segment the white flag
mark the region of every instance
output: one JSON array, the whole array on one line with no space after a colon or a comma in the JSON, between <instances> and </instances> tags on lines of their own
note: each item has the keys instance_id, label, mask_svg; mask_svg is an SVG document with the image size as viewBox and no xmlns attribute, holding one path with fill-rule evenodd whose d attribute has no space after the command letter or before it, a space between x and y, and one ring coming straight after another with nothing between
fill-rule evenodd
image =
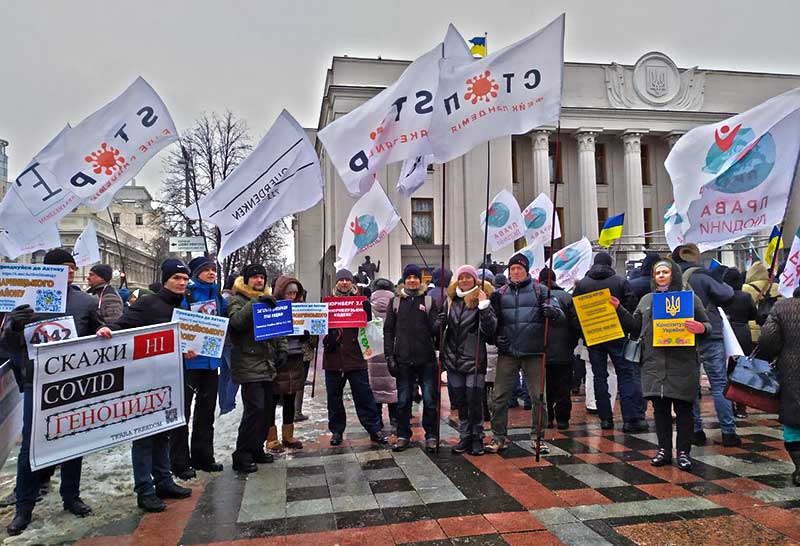
<instances>
[{"instance_id":1,"label":"white flag","mask_svg":"<svg viewBox=\"0 0 800 546\"><path fill-rule=\"evenodd\" d=\"M446 162L464 154L477 145L496 138L514 134L524 134L539 126L555 123L560 117L563 69L564 14L534 34L485 58L469 62L453 59L443 59L440 63L440 78L429 136L433 152L439 162Z\"/></svg>"},{"instance_id":2,"label":"white flag","mask_svg":"<svg viewBox=\"0 0 800 546\"><path fill-rule=\"evenodd\" d=\"M667 238L669 245L695 242L702 252L716 248L750 234L768 229L782 221L787 205L800 149L800 87L769 100L745 112L721 122L696 128L690 131L676 143L665 162L665 166L672 180L676 208L666 224Z\"/></svg>"},{"instance_id":3,"label":"white flag","mask_svg":"<svg viewBox=\"0 0 800 546\"><path fill-rule=\"evenodd\" d=\"M515 253L523 254L527 259L529 264L529 272L534 279L538 279L539 272L547 266L547 262L545 258L545 252L544 245L538 242L528 245Z\"/></svg>"},{"instance_id":4,"label":"white flag","mask_svg":"<svg viewBox=\"0 0 800 546\"><path fill-rule=\"evenodd\" d=\"M740 356L744 356L744 353L727 316L726 312L720 309L720 313L722 325L722 331L724 346L727 359L728 358Z\"/></svg>"},{"instance_id":5,"label":"white flag","mask_svg":"<svg viewBox=\"0 0 800 546\"><path fill-rule=\"evenodd\" d=\"M512 243L516 240L524 236L524 229L525 223L519 206L513 194L507 190L503 190L495 196L488 209L488 244L492 252L496 251ZM486 211L483 211L480 218L481 227L482 231L485 225Z\"/></svg>"},{"instance_id":6,"label":"white flag","mask_svg":"<svg viewBox=\"0 0 800 546\"><path fill-rule=\"evenodd\" d=\"M541 193L537 198L522 211L525 224L525 237L528 245L538 244L549 246L551 238L551 231L553 227L553 203L545 193ZM559 239L561 236L559 217L555 216L555 224L554 239Z\"/></svg>"},{"instance_id":7,"label":"white flag","mask_svg":"<svg viewBox=\"0 0 800 546\"><path fill-rule=\"evenodd\" d=\"M96 230L94 223L90 221L77 239L73 248L72 255L75 261L77 267L82 267L100 262L101 260L99 247Z\"/></svg>"},{"instance_id":8,"label":"white flag","mask_svg":"<svg viewBox=\"0 0 800 546\"><path fill-rule=\"evenodd\" d=\"M403 163L400 176L397 183L396 189L401 197L408 198L425 183L427 176L428 169L433 161L433 155L425 155L406 159Z\"/></svg>"},{"instance_id":9,"label":"white flag","mask_svg":"<svg viewBox=\"0 0 800 546\"><path fill-rule=\"evenodd\" d=\"M199 201L200 209L204 221L211 222L219 227L222 238L218 259L222 260L240 248L250 243L273 224L282 218L311 208L323 198L324 185L317 155L305 132L289 112L283 110L256 148L222 183ZM198 219L197 205L192 205L183 212L188 218Z\"/></svg>"},{"instance_id":10,"label":"white flag","mask_svg":"<svg viewBox=\"0 0 800 546\"><path fill-rule=\"evenodd\" d=\"M581 240L566 247L556 252L553 258L552 263L553 269L556 275L556 281L559 286L566 290L573 288L576 282L584 277L591 267L592 259L592 247L590 242L585 236Z\"/></svg>"},{"instance_id":11,"label":"white flag","mask_svg":"<svg viewBox=\"0 0 800 546\"><path fill-rule=\"evenodd\" d=\"M466 44L454 26L450 24L444 41L409 65L396 82L374 97L354 110L324 127L318 135L346 187L351 195L361 195L372 186L371 174L387 164L431 153L428 138L428 131L439 79L439 61L443 56L460 59L464 62L471 62L472 57Z\"/></svg>"},{"instance_id":12,"label":"white flag","mask_svg":"<svg viewBox=\"0 0 800 546\"><path fill-rule=\"evenodd\" d=\"M53 248L57 248L61 246L61 242L57 225L53 224L48 224L45 229L30 239L22 242L13 240L5 228L0 228L0 255L6 256L10 259L15 259L21 255L33 253L38 250L49 250Z\"/></svg>"},{"instance_id":13,"label":"white flag","mask_svg":"<svg viewBox=\"0 0 800 546\"><path fill-rule=\"evenodd\" d=\"M340 247L338 253L339 260L335 261L336 270L348 267L356 255L362 253L375 246L385 239L399 222L400 218L377 179L370 189L353 206L347 218L347 224L344 228Z\"/></svg>"},{"instance_id":14,"label":"white flag","mask_svg":"<svg viewBox=\"0 0 800 546\"><path fill-rule=\"evenodd\" d=\"M780 276L779 283L779 292L786 298L792 297L794 291L800 284L800 228L797 229L786 262L784 269Z\"/></svg>"}]
</instances>

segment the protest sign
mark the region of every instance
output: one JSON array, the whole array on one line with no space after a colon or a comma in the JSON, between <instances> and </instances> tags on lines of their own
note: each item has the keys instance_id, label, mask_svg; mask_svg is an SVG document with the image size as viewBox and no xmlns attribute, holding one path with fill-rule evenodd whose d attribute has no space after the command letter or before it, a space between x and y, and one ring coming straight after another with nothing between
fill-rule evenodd
<instances>
[{"instance_id":1,"label":"protest sign","mask_svg":"<svg viewBox=\"0 0 800 546\"><path fill-rule=\"evenodd\" d=\"M720 314L722 323L722 331L726 357L729 358L735 358L739 356L744 356L744 353L727 316L724 311L720 310Z\"/></svg>"},{"instance_id":2,"label":"protest sign","mask_svg":"<svg viewBox=\"0 0 800 546\"><path fill-rule=\"evenodd\" d=\"M26 325L23 332L25 341L28 349L28 355L31 356L35 354L35 350L34 345L77 338L77 334L76 327L72 316L63 316L39 321Z\"/></svg>"},{"instance_id":3,"label":"protest sign","mask_svg":"<svg viewBox=\"0 0 800 546\"><path fill-rule=\"evenodd\" d=\"M221 359L225 337L227 331L229 319L224 317L198 312L193 312L180 309L173 309L172 321L179 321L181 353L185 353L192 349L199 356L204 356Z\"/></svg>"},{"instance_id":4,"label":"protest sign","mask_svg":"<svg viewBox=\"0 0 800 546\"><path fill-rule=\"evenodd\" d=\"M90 336L36 346L30 456L31 468L35 470L58 464L95 451L185 425L184 406L183 364L178 345L178 326L175 322L114 332L111 339Z\"/></svg>"},{"instance_id":5,"label":"protest sign","mask_svg":"<svg viewBox=\"0 0 800 546\"><path fill-rule=\"evenodd\" d=\"M329 312L327 303L292 303L292 310L293 332L291 335L303 335L305 331L312 335L326 335L328 330L328 316Z\"/></svg>"},{"instance_id":6,"label":"protest sign","mask_svg":"<svg viewBox=\"0 0 800 546\"><path fill-rule=\"evenodd\" d=\"M574 297L573 301L584 336L586 345L590 346L625 337L615 309L610 300L611 295L609 288L596 291Z\"/></svg>"},{"instance_id":7,"label":"protest sign","mask_svg":"<svg viewBox=\"0 0 800 546\"><path fill-rule=\"evenodd\" d=\"M694 319L694 296L692 291L682 291L678 292L654 293L652 299L653 335L653 347L694 346L695 342L695 336L685 328L685 321Z\"/></svg>"},{"instance_id":8,"label":"protest sign","mask_svg":"<svg viewBox=\"0 0 800 546\"><path fill-rule=\"evenodd\" d=\"M322 300L328 304L329 310L328 328L362 328L366 326L367 322L367 316L362 304L367 298L363 296L355 296L353 297L327 297Z\"/></svg>"},{"instance_id":9,"label":"protest sign","mask_svg":"<svg viewBox=\"0 0 800 546\"><path fill-rule=\"evenodd\" d=\"M9 312L19 305L28 304L36 313L64 313L66 309L66 299L68 267L59 265L23 264L0 264L0 312Z\"/></svg>"},{"instance_id":10,"label":"protest sign","mask_svg":"<svg viewBox=\"0 0 800 546\"><path fill-rule=\"evenodd\" d=\"M273 309L262 303L257 303L252 306L253 312L254 334L256 342L276 337L292 335L293 331L292 308L292 304L291 300L278 301Z\"/></svg>"}]
</instances>

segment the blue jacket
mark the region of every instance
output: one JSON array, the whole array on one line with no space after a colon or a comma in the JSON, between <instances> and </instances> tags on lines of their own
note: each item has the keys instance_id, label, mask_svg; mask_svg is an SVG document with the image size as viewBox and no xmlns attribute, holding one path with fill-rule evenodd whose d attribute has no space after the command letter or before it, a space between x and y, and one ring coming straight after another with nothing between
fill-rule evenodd
<instances>
[{"instance_id":1,"label":"blue jacket","mask_svg":"<svg viewBox=\"0 0 800 546\"><path fill-rule=\"evenodd\" d=\"M683 272L684 283L688 274L688 284L704 305L711 323L712 329L709 335L703 337L699 343L710 341L718 341L723 339L722 330L722 323L719 308L727 306L732 300L734 296L734 290L728 285L713 278L709 270L699 263L680 262L680 266Z\"/></svg>"},{"instance_id":2,"label":"blue jacket","mask_svg":"<svg viewBox=\"0 0 800 546\"><path fill-rule=\"evenodd\" d=\"M203 282L196 278L192 278L188 286L184 299L182 307L188 308L194 311L226 317L227 315L227 301L220 296L217 285ZM217 369L220 365L222 359L203 356L199 356L190 360L184 360L185 369Z\"/></svg>"}]
</instances>

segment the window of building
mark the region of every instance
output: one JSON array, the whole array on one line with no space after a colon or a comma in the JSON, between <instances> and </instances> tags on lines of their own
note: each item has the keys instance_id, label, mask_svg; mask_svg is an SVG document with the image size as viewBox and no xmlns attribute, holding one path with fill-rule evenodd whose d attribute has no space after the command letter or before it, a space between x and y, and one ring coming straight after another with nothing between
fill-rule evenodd
<instances>
[{"instance_id":1,"label":"window of building","mask_svg":"<svg viewBox=\"0 0 800 546\"><path fill-rule=\"evenodd\" d=\"M652 208L644 208L644 228L647 235L645 236L646 246L650 246L654 243L653 234L652 236L653 228L653 217Z\"/></svg>"},{"instance_id":2,"label":"window of building","mask_svg":"<svg viewBox=\"0 0 800 546\"><path fill-rule=\"evenodd\" d=\"M434 207L432 198L412 198L411 202L412 210L412 237L415 243L419 243L432 244L434 231L433 220L433 215Z\"/></svg>"},{"instance_id":3,"label":"window of building","mask_svg":"<svg viewBox=\"0 0 800 546\"><path fill-rule=\"evenodd\" d=\"M598 233L602 232L603 227L605 223L608 219L608 208L601 208L603 207L597 209L598 219Z\"/></svg>"},{"instance_id":4,"label":"window of building","mask_svg":"<svg viewBox=\"0 0 800 546\"><path fill-rule=\"evenodd\" d=\"M606 152L604 143L596 143L595 148L596 185L607 185L606 166Z\"/></svg>"},{"instance_id":5,"label":"window of building","mask_svg":"<svg viewBox=\"0 0 800 546\"><path fill-rule=\"evenodd\" d=\"M121 214L119 213L113 213L112 216L112 220L113 224L118 225L122 224L121 223Z\"/></svg>"},{"instance_id":6,"label":"window of building","mask_svg":"<svg viewBox=\"0 0 800 546\"><path fill-rule=\"evenodd\" d=\"M562 172L562 158L563 152L559 149L557 155L556 144L550 141L548 153L549 154L550 176L550 183L563 183Z\"/></svg>"},{"instance_id":7,"label":"window of building","mask_svg":"<svg viewBox=\"0 0 800 546\"><path fill-rule=\"evenodd\" d=\"M135 219L135 223L137 226L141 226L144 225L143 218L143 214L136 214Z\"/></svg>"},{"instance_id":8,"label":"window of building","mask_svg":"<svg viewBox=\"0 0 800 546\"><path fill-rule=\"evenodd\" d=\"M641 144L640 148L641 160L642 184L648 186L652 184L650 174L649 149L648 145Z\"/></svg>"}]
</instances>

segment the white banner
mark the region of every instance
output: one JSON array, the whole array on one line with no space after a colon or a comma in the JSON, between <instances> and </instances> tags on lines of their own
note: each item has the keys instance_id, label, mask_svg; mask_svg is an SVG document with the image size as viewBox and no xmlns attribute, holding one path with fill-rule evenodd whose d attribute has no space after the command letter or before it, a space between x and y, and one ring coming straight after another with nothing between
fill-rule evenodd
<instances>
[{"instance_id":1,"label":"white banner","mask_svg":"<svg viewBox=\"0 0 800 546\"><path fill-rule=\"evenodd\" d=\"M432 155L425 155L406 159L403 163L400 176L397 183L396 189L401 197L408 198L425 183L427 176L428 169L434 159Z\"/></svg>"},{"instance_id":2,"label":"white banner","mask_svg":"<svg viewBox=\"0 0 800 546\"><path fill-rule=\"evenodd\" d=\"M525 208L522 212L525 224L525 236L527 245L532 245L538 243L545 246L550 246L551 232L553 225L553 204L548 195L541 193L536 199ZM560 223L557 214L555 220L555 225L554 240L561 237Z\"/></svg>"},{"instance_id":3,"label":"white banner","mask_svg":"<svg viewBox=\"0 0 800 546\"><path fill-rule=\"evenodd\" d=\"M329 311L327 303L293 303L292 306L293 335L303 335L306 331L313 335L326 335L328 330L328 321Z\"/></svg>"},{"instance_id":4,"label":"white banner","mask_svg":"<svg viewBox=\"0 0 800 546\"><path fill-rule=\"evenodd\" d=\"M433 153L439 162L449 161L464 154L477 145L496 138L514 134L524 134L537 127L556 123L560 117L563 71L563 49L565 16L562 14L547 26L530 36L482 59L471 61L444 58L440 63L440 77L429 137Z\"/></svg>"},{"instance_id":5,"label":"white banner","mask_svg":"<svg viewBox=\"0 0 800 546\"><path fill-rule=\"evenodd\" d=\"M224 342L228 327L229 319L211 314L189 311L177 308L173 310L172 321L179 321L180 335L180 350L182 354L192 350L199 356L205 356L213 358L221 358L222 356ZM213 310L216 311L216 305Z\"/></svg>"},{"instance_id":6,"label":"white banner","mask_svg":"<svg viewBox=\"0 0 800 546\"><path fill-rule=\"evenodd\" d=\"M556 275L556 281L559 286L565 290L573 288L576 282L584 277L591 267L592 259L592 247L590 242L585 236L581 240L566 247L556 252L553 258L553 269Z\"/></svg>"},{"instance_id":7,"label":"white banner","mask_svg":"<svg viewBox=\"0 0 800 546\"><path fill-rule=\"evenodd\" d=\"M218 257L219 261L251 242L273 224L285 217L311 208L323 198L323 182L318 157L304 130L287 110L283 110L256 148L222 183L198 201L203 219L218 226L222 237ZM198 219L197 205L192 205L183 212L190 218Z\"/></svg>"},{"instance_id":8,"label":"white banner","mask_svg":"<svg viewBox=\"0 0 800 546\"><path fill-rule=\"evenodd\" d=\"M45 228L31 239L23 242L13 240L7 230L0 228L0 254L4 255L13 260L22 255L26 254L30 254L38 250L47 250L60 247L61 243L59 232L56 224L48 224Z\"/></svg>"},{"instance_id":9,"label":"white banner","mask_svg":"<svg viewBox=\"0 0 800 546\"><path fill-rule=\"evenodd\" d=\"M670 245L694 241L703 252L781 223L786 209L800 150L800 87L769 100L743 113L718 123L695 128L678 140L664 163L672 179L675 207L666 222L667 239Z\"/></svg>"},{"instance_id":10,"label":"white banner","mask_svg":"<svg viewBox=\"0 0 800 546\"><path fill-rule=\"evenodd\" d=\"M185 425L184 402L183 365L178 343L178 326L175 322L114 332L112 339L91 336L37 346L35 362L30 460L32 469L36 470L64 462L95 451Z\"/></svg>"},{"instance_id":11,"label":"white banner","mask_svg":"<svg viewBox=\"0 0 800 546\"><path fill-rule=\"evenodd\" d=\"M348 267L356 255L365 252L385 239L400 220L399 216L378 181L376 180L370 189L353 206L347 218L347 223L344 228L341 243L338 252L338 259L335 263L336 270Z\"/></svg>"},{"instance_id":12,"label":"white banner","mask_svg":"<svg viewBox=\"0 0 800 546\"><path fill-rule=\"evenodd\" d=\"M462 63L472 62L472 57L466 44L456 29L450 24L444 41L409 65L396 82L362 105L324 127L318 135L349 193L355 196L363 195L373 183L372 174L386 164L426 155L431 153L428 132L439 80L439 61L443 57L458 59Z\"/></svg>"},{"instance_id":13,"label":"white banner","mask_svg":"<svg viewBox=\"0 0 800 546\"><path fill-rule=\"evenodd\" d=\"M66 296L68 288L68 266L56 265L28 264L15 264L5 263L0 265L0 312L9 312L19 305L28 304L36 313L64 313L66 309Z\"/></svg>"},{"instance_id":14,"label":"white banner","mask_svg":"<svg viewBox=\"0 0 800 546\"><path fill-rule=\"evenodd\" d=\"M95 225L90 221L75 243L72 254L78 267L82 267L97 263L101 261L100 252Z\"/></svg>"},{"instance_id":15,"label":"white banner","mask_svg":"<svg viewBox=\"0 0 800 546\"><path fill-rule=\"evenodd\" d=\"M512 193L507 190L503 190L495 196L488 209L488 245L492 252L496 251L512 243L516 240L524 236L525 223L518 203ZM480 218L481 230L484 230L486 211L483 211Z\"/></svg>"},{"instance_id":16,"label":"white banner","mask_svg":"<svg viewBox=\"0 0 800 546\"><path fill-rule=\"evenodd\" d=\"M29 356L35 354L35 345L70 339L75 339L77 336L77 329L75 325L74 318L70 315L46 319L25 325L23 333Z\"/></svg>"},{"instance_id":17,"label":"white banner","mask_svg":"<svg viewBox=\"0 0 800 546\"><path fill-rule=\"evenodd\" d=\"M538 279L539 272L547 266L547 262L545 258L545 252L544 245L540 243L534 243L523 248L516 252L522 254L527 258L530 265L529 272L534 279Z\"/></svg>"},{"instance_id":18,"label":"white banner","mask_svg":"<svg viewBox=\"0 0 800 546\"><path fill-rule=\"evenodd\" d=\"M720 313L722 324L722 331L726 357L729 358L739 356L744 356L744 353L732 327L726 313L720 309Z\"/></svg>"},{"instance_id":19,"label":"white banner","mask_svg":"<svg viewBox=\"0 0 800 546\"><path fill-rule=\"evenodd\" d=\"M792 297L794 291L800 284L800 228L797 229L786 262L784 269L780 276L779 283L779 293L786 298Z\"/></svg>"}]
</instances>

